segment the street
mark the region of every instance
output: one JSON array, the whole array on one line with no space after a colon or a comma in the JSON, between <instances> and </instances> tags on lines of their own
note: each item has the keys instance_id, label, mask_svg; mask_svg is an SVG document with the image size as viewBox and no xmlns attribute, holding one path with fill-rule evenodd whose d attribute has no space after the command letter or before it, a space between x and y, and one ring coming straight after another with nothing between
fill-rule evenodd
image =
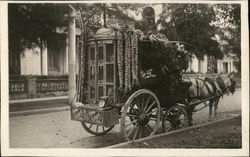
<instances>
[{"instance_id":1,"label":"street","mask_svg":"<svg viewBox=\"0 0 250 157\"><path fill-rule=\"evenodd\" d=\"M70 111L64 111L60 112L57 112L41 114L37 114L24 116L10 117L9 125L10 139L10 148L98 148L107 146L119 143L126 141L125 140L120 133L120 125L117 125L111 132L104 136L100 136L96 137L86 132L82 127L80 123L76 121L72 121L70 115ZM233 116L233 114L240 114L241 106L241 91L237 90L234 95L225 95L220 101L218 107L218 116L212 120L221 119L229 116ZM194 114L194 124L199 124L204 123L208 121L208 107Z\"/></svg>"}]
</instances>

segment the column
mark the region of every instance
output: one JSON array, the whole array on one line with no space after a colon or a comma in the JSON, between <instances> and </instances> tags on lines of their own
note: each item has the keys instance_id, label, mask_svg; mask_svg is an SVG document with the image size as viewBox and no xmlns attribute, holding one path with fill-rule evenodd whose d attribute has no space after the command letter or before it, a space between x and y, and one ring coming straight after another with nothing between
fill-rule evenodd
<instances>
[{"instance_id":1,"label":"column","mask_svg":"<svg viewBox=\"0 0 250 157\"><path fill-rule=\"evenodd\" d=\"M75 35L76 37L75 29L76 25L75 24L75 10L70 4L69 7L69 11L68 28L68 37L69 41L68 48L68 66L69 70L68 75L69 73L68 80L68 91L69 93L68 102L73 105L76 100L76 73L75 68L76 50L76 46Z\"/></svg>"},{"instance_id":2,"label":"column","mask_svg":"<svg viewBox=\"0 0 250 157\"><path fill-rule=\"evenodd\" d=\"M223 72L223 62L221 60L220 65L220 72Z\"/></svg>"},{"instance_id":3,"label":"column","mask_svg":"<svg viewBox=\"0 0 250 157\"><path fill-rule=\"evenodd\" d=\"M233 60L231 60L231 72L234 72Z\"/></svg>"},{"instance_id":4,"label":"column","mask_svg":"<svg viewBox=\"0 0 250 157\"><path fill-rule=\"evenodd\" d=\"M42 73L40 74L44 75L48 75L48 63L47 48L47 42L43 42L43 45L41 50L42 60L41 65L42 63L41 67L42 65Z\"/></svg>"},{"instance_id":5,"label":"column","mask_svg":"<svg viewBox=\"0 0 250 157\"><path fill-rule=\"evenodd\" d=\"M231 73L231 61L228 61L228 73Z\"/></svg>"},{"instance_id":6,"label":"column","mask_svg":"<svg viewBox=\"0 0 250 157\"><path fill-rule=\"evenodd\" d=\"M217 60L217 73L220 73L220 62L221 61Z\"/></svg>"},{"instance_id":7,"label":"column","mask_svg":"<svg viewBox=\"0 0 250 157\"><path fill-rule=\"evenodd\" d=\"M65 49L64 62L64 74L68 74L68 46L69 42L68 44L68 38L66 38L65 41Z\"/></svg>"},{"instance_id":8,"label":"column","mask_svg":"<svg viewBox=\"0 0 250 157\"><path fill-rule=\"evenodd\" d=\"M208 58L205 54L203 62L203 73L207 73L208 71ZM212 66L212 65L211 64L211 66Z\"/></svg>"},{"instance_id":9,"label":"column","mask_svg":"<svg viewBox=\"0 0 250 157\"><path fill-rule=\"evenodd\" d=\"M30 77L28 78L27 79L27 87L28 97L31 98L37 97L36 96L37 93L36 88L36 78L34 77Z\"/></svg>"}]
</instances>

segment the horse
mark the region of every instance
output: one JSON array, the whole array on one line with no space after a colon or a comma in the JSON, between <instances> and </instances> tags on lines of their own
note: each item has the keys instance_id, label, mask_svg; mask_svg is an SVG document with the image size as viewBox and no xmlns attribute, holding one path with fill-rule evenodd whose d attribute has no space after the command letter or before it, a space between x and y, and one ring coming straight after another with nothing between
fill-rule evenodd
<instances>
[{"instance_id":1,"label":"horse","mask_svg":"<svg viewBox=\"0 0 250 157\"><path fill-rule=\"evenodd\" d=\"M192 78L184 79L184 81L188 81L191 82L191 85L188 90L188 99L187 99L189 103L193 101L191 100L198 100L202 101L202 100L211 98L213 98L208 101L209 111L209 119L210 119L212 115L212 110L214 105L214 114L216 117L218 106L219 100L225 93L229 93L230 92L233 94L235 90L235 82L230 76L224 77L218 76L214 78L211 78L207 77L203 79L197 78Z\"/></svg>"},{"instance_id":2,"label":"horse","mask_svg":"<svg viewBox=\"0 0 250 157\"><path fill-rule=\"evenodd\" d=\"M214 78L222 90L222 92L227 93L229 93L234 94L235 90L236 82L237 81L233 80L233 76L231 75L226 76L228 77L224 77L218 76Z\"/></svg>"}]
</instances>

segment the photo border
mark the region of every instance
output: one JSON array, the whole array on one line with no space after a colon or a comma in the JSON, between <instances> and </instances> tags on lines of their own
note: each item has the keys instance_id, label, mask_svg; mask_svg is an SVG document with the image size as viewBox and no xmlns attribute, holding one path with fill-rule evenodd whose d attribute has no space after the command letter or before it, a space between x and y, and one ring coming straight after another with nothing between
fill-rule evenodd
<instances>
[{"instance_id":1,"label":"photo border","mask_svg":"<svg viewBox=\"0 0 250 157\"><path fill-rule=\"evenodd\" d=\"M42 149L33 149L9 148L9 93L8 82L9 78L8 73L8 15L7 8L9 3L99 3L97 2L106 3L135 3L135 0L123 0L121 1L108 0L104 1L0 1L0 38L1 60L1 154L7 156L84 156L153 156L247 156L249 153L249 46L248 5L248 1L244 0L240 1L189 1L170 1L166 0L142 1L136 1L136 3L217 3L236 3L241 5L241 69L242 67L241 78L242 83L241 88L241 94L242 106L241 110L242 118L242 149L175 149L171 148L161 149L118 149L114 148L110 149L100 148L96 149L78 148L64 148L60 149L56 148Z\"/></svg>"}]
</instances>

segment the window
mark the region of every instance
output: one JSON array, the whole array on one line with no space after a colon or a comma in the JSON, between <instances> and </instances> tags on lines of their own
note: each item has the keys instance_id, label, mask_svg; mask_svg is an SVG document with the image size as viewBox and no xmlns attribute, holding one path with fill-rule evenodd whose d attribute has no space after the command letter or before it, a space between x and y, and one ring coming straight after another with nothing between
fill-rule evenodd
<instances>
[{"instance_id":1,"label":"window","mask_svg":"<svg viewBox=\"0 0 250 157\"><path fill-rule=\"evenodd\" d=\"M90 76L90 80L94 80L95 78L95 70L94 66L90 66L90 72L89 70Z\"/></svg>"},{"instance_id":2,"label":"window","mask_svg":"<svg viewBox=\"0 0 250 157\"><path fill-rule=\"evenodd\" d=\"M59 63L59 57L54 53L49 53L49 59L48 57L49 67L51 69L58 69Z\"/></svg>"},{"instance_id":3,"label":"window","mask_svg":"<svg viewBox=\"0 0 250 157\"><path fill-rule=\"evenodd\" d=\"M228 73L228 63L227 62L223 62L223 71L224 73Z\"/></svg>"},{"instance_id":4,"label":"window","mask_svg":"<svg viewBox=\"0 0 250 157\"><path fill-rule=\"evenodd\" d=\"M91 86L90 87L90 99L94 99L95 97L95 87Z\"/></svg>"},{"instance_id":5,"label":"window","mask_svg":"<svg viewBox=\"0 0 250 157\"><path fill-rule=\"evenodd\" d=\"M90 47L89 56L90 56L90 60L93 61L95 60L95 47Z\"/></svg>"},{"instance_id":6,"label":"window","mask_svg":"<svg viewBox=\"0 0 250 157\"><path fill-rule=\"evenodd\" d=\"M111 85L107 85L106 89L106 93L108 97L109 96L113 94L113 86Z\"/></svg>"},{"instance_id":7,"label":"window","mask_svg":"<svg viewBox=\"0 0 250 157\"><path fill-rule=\"evenodd\" d=\"M106 61L109 62L114 60L113 52L114 46L113 48L113 44L107 44L106 47Z\"/></svg>"},{"instance_id":8,"label":"window","mask_svg":"<svg viewBox=\"0 0 250 157\"><path fill-rule=\"evenodd\" d=\"M98 75L98 80L103 80L104 78L104 70L103 66L99 66Z\"/></svg>"},{"instance_id":9,"label":"window","mask_svg":"<svg viewBox=\"0 0 250 157\"><path fill-rule=\"evenodd\" d=\"M103 86L99 86L99 97L105 96L104 95L104 87Z\"/></svg>"},{"instance_id":10,"label":"window","mask_svg":"<svg viewBox=\"0 0 250 157\"><path fill-rule=\"evenodd\" d=\"M104 56L104 50L102 45L100 48L99 46L98 56L98 60L103 60Z\"/></svg>"},{"instance_id":11,"label":"window","mask_svg":"<svg viewBox=\"0 0 250 157\"><path fill-rule=\"evenodd\" d=\"M9 56L9 74L12 75L20 75L20 54L18 53L11 53L10 51Z\"/></svg>"},{"instance_id":12,"label":"window","mask_svg":"<svg viewBox=\"0 0 250 157\"><path fill-rule=\"evenodd\" d=\"M114 74L113 64L106 64L106 81L109 82L113 82Z\"/></svg>"},{"instance_id":13,"label":"window","mask_svg":"<svg viewBox=\"0 0 250 157\"><path fill-rule=\"evenodd\" d=\"M59 55L61 52L61 50L59 46L57 45L59 45L58 42L52 41L50 42L48 42L48 68L51 70L58 70L59 66Z\"/></svg>"}]
</instances>

